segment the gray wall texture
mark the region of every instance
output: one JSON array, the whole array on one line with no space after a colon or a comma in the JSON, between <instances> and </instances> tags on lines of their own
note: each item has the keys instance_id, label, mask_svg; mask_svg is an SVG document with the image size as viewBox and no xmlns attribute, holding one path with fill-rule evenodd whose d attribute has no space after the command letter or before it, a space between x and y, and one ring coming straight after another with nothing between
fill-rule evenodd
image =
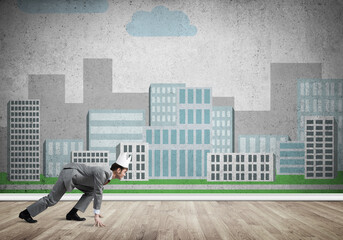
<instances>
[{"instance_id":1,"label":"gray wall texture","mask_svg":"<svg viewBox=\"0 0 343 240\"><path fill-rule=\"evenodd\" d=\"M27 1L29 5L22 5L19 1L5 0L0 3L0 171L5 171L7 162L7 102L11 100L41 98L41 144L48 138L82 138L86 144L86 117L89 109L145 109L147 124L149 100L148 91L150 83L185 83L189 86L212 87L215 105L232 105L235 109L235 140L237 150L237 139L240 134L287 134L292 140L296 139L296 78L343 78L343 2L338 0L285 0L269 1L257 0L227 1L223 0L205 1L176 1L154 0L137 1L103 0L92 6L86 0L72 9L69 4L74 1L57 1L45 9L34 1ZM175 36L135 37L125 29L138 11L151 12L156 6L163 6L171 12L179 11L188 17L191 25L196 27L196 35Z\"/></svg>"}]
</instances>

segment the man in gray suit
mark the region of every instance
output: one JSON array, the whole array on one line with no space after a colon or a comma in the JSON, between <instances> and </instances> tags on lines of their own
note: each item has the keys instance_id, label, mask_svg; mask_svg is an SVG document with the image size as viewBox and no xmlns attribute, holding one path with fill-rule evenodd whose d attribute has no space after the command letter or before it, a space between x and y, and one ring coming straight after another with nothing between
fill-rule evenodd
<instances>
[{"instance_id":1,"label":"man in gray suit","mask_svg":"<svg viewBox=\"0 0 343 240\"><path fill-rule=\"evenodd\" d=\"M115 163L108 169L96 166L88 166L84 164L72 163L65 165L62 170L57 181L49 194L31 205L25 210L20 213L19 217L30 223L34 223L38 221L31 218L34 217L43 211L48 207L55 205L62 197L66 192L76 188L84 193L72 210L65 216L67 220L83 221L87 219L83 218L80 218L77 213L78 209L83 213L94 198L93 204L95 217L94 216L95 226L105 226L100 220L100 210L104 186L112 179L120 179L124 177L128 169L129 162L131 161L131 157L126 153L121 153Z\"/></svg>"}]
</instances>

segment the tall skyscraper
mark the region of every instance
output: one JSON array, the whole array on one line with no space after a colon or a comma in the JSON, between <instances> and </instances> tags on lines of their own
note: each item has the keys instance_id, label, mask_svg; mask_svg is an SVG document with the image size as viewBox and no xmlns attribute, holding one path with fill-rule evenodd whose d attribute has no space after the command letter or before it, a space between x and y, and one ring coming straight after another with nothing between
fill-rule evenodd
<instances>
[{"instance_id":1,"label":"tall skyscraper","mask_svg":"<svg viewBox=\"0 0 343 240\"><path fill-rule=\"evenodd\" d=\"M40 181L40 100L33 99L31 100L21 100L9 101L8 106L8 137L7 135L8 143L8 162L7 167L8 179L11 181Z\"/></svg>"},{"instance_id":2,"label":"tall skyscraper","mask_svg":"<svg viewBox=\"0 0 343 240\"><path fill-rule=\"evenodd\" d=\"M228 106L213 106L212 111L212 148L213 152L218 153L230 153L234 152L234 111L232 107Z\"/></svg>"},{"instance_id":3,"label":"tall skyscraper","mask_svg":"<svg viewBox=\"0 0 343 240\"><path fill-rule=\"evenodd\" d=\"M144 140L149 144L149 179L167 178L190 179L202 179L207 177L207 167L206 156L211 150L211 122L212 100L210 88L194 88L178 87L176 94L176 123L169 126L160 126L157 122L155 126L150 126L146 128Z\"/></svg>"},{"instance_id":4,"label":"tall skyscraper","mask_svg":"<svg viewBox=\"0 0 343 240\"><path fill-rule=\"evenodd\" d=\"M343 79L300 79L297 84L298 90L297 112L298 124L298 138L301 142L305 140L305 116L333 116L337 126L336 130L337 136L337 142L338 146L343 146ZM337 149L338 171L343 171L343 148L341 147Z\"/></svg>"},{"instance_id":5,"label":"tall skyscraper","mask_svg":"<svg viewBox=\"0 0 343 240\"><path fill-rule=\"evenodd\" d=\"M65 164L71 163L71 151L80 151L84 150L83 146L84 146L82 139L47 139L44 143L43 148L44 148L43 152L44 156L44 176L49 177L58 177L60 172Z\"/></svg>"},{"instance_id":6,"label":"tall skyscraper","mask_svg":"<svg viewBox=\"0 0 343 240\"><path fill-rule=\"evenodd\" d=\"M305 122L305 144L306 148L305 157L305 178L308 179L316 178L323 179L331 179L336 177L337 171L336 151L335 144L336 144L335 137L335 128L334 117L324 116L306 116L304 120Z\"/></svg>"},{"instance_id":7,"label":"tall skyscraper","mask_svg":"<svg viewBox=\"0 0 343 240\"><path fill-rule=\"evenodd\" d=\"M109 156L110 164L114 163L116 159L116 147L119 143L124 142L143 142L143 131L145 127L145 110L91 110L88 112L87 125L87 138L88 150L97 151L109 151Z\"/></svg>"}]
</instances>

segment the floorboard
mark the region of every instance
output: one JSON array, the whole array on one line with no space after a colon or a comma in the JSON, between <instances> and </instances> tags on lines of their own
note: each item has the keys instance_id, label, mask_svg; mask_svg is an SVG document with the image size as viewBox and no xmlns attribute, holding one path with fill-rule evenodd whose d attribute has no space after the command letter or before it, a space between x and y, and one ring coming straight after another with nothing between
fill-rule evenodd
<instances>
[{"instance_id":1,"label":"floorboard","mask_svg":"<svg viewBox=\"0 0 343 240\"><path fill-rule=\"evenodd\" d=\"M343 202L285 201L104 201L102 205L101 214L105 217L101 219L107 227L101 228L94 227L94 217L91 205L84 213L78 213L82 217L86 217L86 221L82 222L69 221L65 220L66 213L74 206L75 202L63 201L41 213L34 218L39 222L35 224L29 224L18 218L19 212L27 207L32 202L0 202L0 239L36 239L68 239L172 239L286 239L340 239L343 234Z\"/></svg>"}]
</instances>

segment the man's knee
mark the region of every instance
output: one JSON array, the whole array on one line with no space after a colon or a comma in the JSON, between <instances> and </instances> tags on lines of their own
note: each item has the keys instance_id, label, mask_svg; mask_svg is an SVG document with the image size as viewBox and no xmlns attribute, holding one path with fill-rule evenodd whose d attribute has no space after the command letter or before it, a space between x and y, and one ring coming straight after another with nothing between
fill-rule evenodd
<instances>
[{"instance_id":1,"label":"man's knee","mask_svg":"<svg viewBox=\"0 0 343 240\"><path fill-rule=\"evenodd\" d=\"M46 202L48 207L49 207L53 206L57 204L58 200L56 200L52 198L51 199L48 195L48 198L47 196L45 200Z\"/></svg>"}]
</instances>

